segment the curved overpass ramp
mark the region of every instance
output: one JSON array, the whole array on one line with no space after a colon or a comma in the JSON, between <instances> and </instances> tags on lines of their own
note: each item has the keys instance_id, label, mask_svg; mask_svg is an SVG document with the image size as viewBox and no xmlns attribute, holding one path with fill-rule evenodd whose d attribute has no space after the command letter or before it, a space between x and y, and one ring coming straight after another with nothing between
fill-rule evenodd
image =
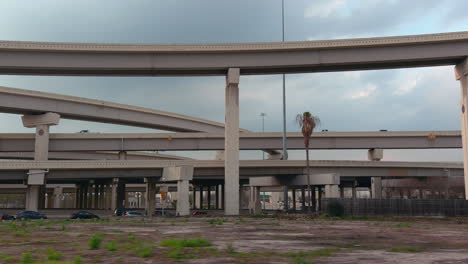
<instances>
[{"instance_id":1,"label":"curved overpass ramp","mask_svg":"<svg viewBox=\"0 0 468 264\"><path fill-rule=\"evenodd\" d=\"M468 32L455 32L449 33L390 37L313 41L287 42L209 44L116 44L30 42L0 41L0 74L31 75L104 75L132 76L185 75L225 75L228 68L241 68L241 74L269 74L338 71L452 65L462 61L468 54Z\"/></svg>"}]
</instances>

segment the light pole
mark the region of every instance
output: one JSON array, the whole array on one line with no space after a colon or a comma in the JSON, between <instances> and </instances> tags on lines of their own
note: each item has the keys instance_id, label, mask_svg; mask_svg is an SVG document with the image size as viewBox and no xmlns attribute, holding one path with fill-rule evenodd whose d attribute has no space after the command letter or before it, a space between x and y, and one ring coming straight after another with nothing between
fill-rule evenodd
<instances>
[{"instance_id":1,"label":"light pole","mask_svg":"<svg viewBox=\"0 0 468 264\"><path fill-rule=\"evenodd\" d=\"M283 134L282 143L283 147L282 151L283 151L282 157L283 161L288 159L287 147L286 126L286 99L285 82L286 82L285 78L285 74L284 73L282 77L283 105ZM284 17L284 0L282 0L282 42L286 41L285 40L285 36Z\"/></svg>"},{"instance_id":2,"label":"light pole","mask_svg":"<svg viewBox=\"0 0 468 264\"><path fill-rule=\"evenodd\" d=\"M266 113L262 113L264 112L260 113L260 115L262 119L262 133L265 132L264 128L264 124ZM263 161L265 158L265 153L263 150L262 153Z\"/></svg>"}]
</instances>

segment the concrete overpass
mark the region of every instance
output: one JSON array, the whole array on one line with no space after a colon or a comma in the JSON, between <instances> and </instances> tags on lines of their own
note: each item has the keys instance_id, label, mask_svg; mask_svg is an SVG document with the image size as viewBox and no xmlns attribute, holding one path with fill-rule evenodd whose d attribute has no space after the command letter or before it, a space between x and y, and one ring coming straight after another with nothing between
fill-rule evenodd
<instances>
[{"instance_id":1,"label":"concrete overpass","mask_svg":"<svg viewBox=\"0 0 468 264\"><path fill-rule=\"evenodd\" d=\"M234 215L239 213L239 85L240 74L268 74L380 69L450 65L456 65L456 79L460 80L462 91L462 142L464 154L465 177L468 177L468 116L465 112L465 107L468 103L468 32L449 33L411 36L339 40L275 43L200 44L164 45L56 43L18 42L0 42L0 74L53 75L161 76L168 75L226 75L225 158L226 207L225 214ZM46 151L37 153L38 160L47 159ZM468 181L465 180L465 188L468 198ZM44 124L37 123L42 127L37 132L44 132ZM44 146L44 140L39 142L37 146ZM39 190L34 187L34 194Z\"/></svg>"},{"instance_id":2,"label":"concrete overpass","mask_svg":"<svg viewBox=\"0 0 468 264\"><path fill-rule=\"evenodd\" d=\"M203 119L152 109L92 99L49 93L5 87L0 86L0 112L4 113L21 114L38 114L47 112L51 112L59 114L61 118L68 119L133 126L179 132L205 132L224 133L224 124Z\"/></svg>"},{"instance_id":3,"label":"concrete overpass","mask_svg":"<svg viewBox=\"0 0 468 264\"><path fill-rule=\"evenodd\" d=\"M136 134L50 134L49 150L53 152L84 151L133 151L176 150L224 150L224 135L217 133L140 133ZM373 149L377 148L388 149L425 149L458 148L462 147L460 131L394 131L390 132L316 132L312 136L310 149ZM244 132L239 135L240 141L239 149L244 150L273 150L282 148L282 133L258 133ZM34 152L35 134L0 134L0 157L2 156L1 152ZM304 149L302 133L288 133L288 149Z\"/></svg>"},{"instance_id":4,"label":"concrete overpass","mask_svg":"<svg viewBox=\"0 0 468 264\"><path fill-rule=\"evenodd\" d=\"M190 158L180 156L156 153L134 152L125 152L125 154L120 153L116 152L110 152L101 151L97 152L49 152L48 160L118 160L122 158L122 155L125 155L125 160L177 160L192 159ZM21 160L25 159L27 160L34 159L34 152L0 152L0 159L4 159Z\"/></svg>"},{"instance_id":5,"label":"concrete overpass","mask_svg":"<svg viewBox=\"0 0 468 264\"><path fill-rule=\"evenodd\" d=\"M163 169L169 167L194 166L194 180L224 180L224 161L202 160L124 160L108 160L106 161L0 161L0 181L18 181L26 179L28 170L47 170L47 181L55 183L60 182L74 182L91 179L120 178L132 179L136 182L142 182L144 177L161 177ZM337 173L342 177L410 177L463 176L463 170L462 163L444 162L403 162L375 161L311 161L311 167L314 174ZM240 165L240 174L243 179L254 177L275 175L292 176L306 174L305 161L299 160L285 160L281 161L269 160L241 160Z\"/></svg>"},{"instance_id":6,"label":"concrete overpass","mask_svg":"<svg viewBox=\"0 0 468 264\"><path fill-rule=\"evenodd\" d=\"M452 65L464 60L468 55L468 32L389 37L336 40L290 42L204 44L116 44L29 42L5 41L0 42L0 74L29 75L75 75L140 76L185 75L225 75L228 68L241 68L241 74L272 74L377 69Z\"/></svg>"}]
</instances>

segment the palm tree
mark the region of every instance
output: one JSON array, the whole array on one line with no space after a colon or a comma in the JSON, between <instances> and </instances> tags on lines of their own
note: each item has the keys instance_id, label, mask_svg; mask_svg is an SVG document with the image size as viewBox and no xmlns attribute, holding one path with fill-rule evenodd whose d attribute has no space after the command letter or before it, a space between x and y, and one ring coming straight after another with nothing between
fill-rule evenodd
<instances>
[{"instance_id":1,"label":"palm tree","mask_svg":"<svg viewBox=\"0 0 468 264\"><path fill-rule=\"evenodd\" d=\"M309 141L315 127L320 125L320 119L316 116L313 115L309 112L305 112L301 115L299 113L296 117L297 125L302 129L302 133L304 138L304 143L306 151L307 181L308 203L308 213L311 214L311 191L310 178L309 153Z\"/></svg>"}]
</instances>

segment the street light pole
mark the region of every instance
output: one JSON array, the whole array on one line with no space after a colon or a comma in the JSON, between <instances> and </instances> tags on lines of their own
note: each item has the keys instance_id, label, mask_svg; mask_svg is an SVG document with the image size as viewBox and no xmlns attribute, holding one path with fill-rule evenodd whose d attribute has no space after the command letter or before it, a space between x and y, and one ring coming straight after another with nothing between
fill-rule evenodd
<instances>
[{"instance_id":1,"label":"street light pole","mask_svg":"<svg viewBox=\"0 0 468 264\"><path fill-rule=\"evenodd\" d=\"M286 97L285 82L286 82L285 78L285 74L283 74L282 82L283 100L283 132L282 143L283 147L282 151L283 151L282 157L283 161L288 159L287 147L286 126ZM282 42L286 41L285 40L285 36L284 17L284 0L282 0Z\"/></svg>"}]
</instances>

